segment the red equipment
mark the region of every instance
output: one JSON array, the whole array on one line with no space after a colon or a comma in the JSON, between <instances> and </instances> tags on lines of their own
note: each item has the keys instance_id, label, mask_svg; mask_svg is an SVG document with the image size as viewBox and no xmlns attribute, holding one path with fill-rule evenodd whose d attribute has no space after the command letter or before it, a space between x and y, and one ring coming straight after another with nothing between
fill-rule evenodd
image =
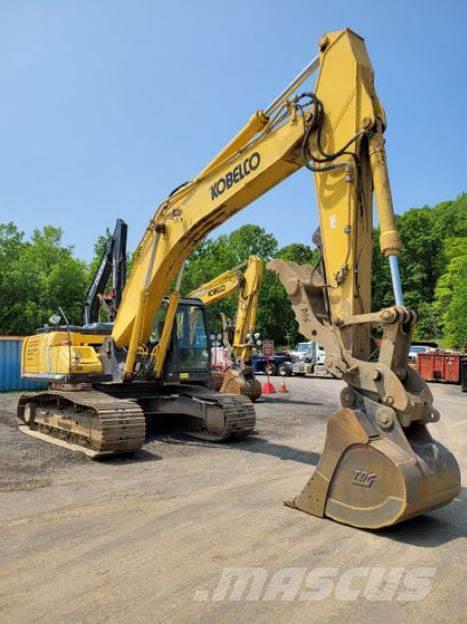
<instances>
[{"instance_id":1,"label":"red equipment","mask_svg":"<svg viewBox=\"0 0 467 624\"><path fill-rule=\"evenodd\" d=\"M462 354L444 353L426 353L418 355L417 360L418 371L420 375L425 381L451 383L460 384L460 378L461 362L464 357Z\"/></svg>"}]
</instances>

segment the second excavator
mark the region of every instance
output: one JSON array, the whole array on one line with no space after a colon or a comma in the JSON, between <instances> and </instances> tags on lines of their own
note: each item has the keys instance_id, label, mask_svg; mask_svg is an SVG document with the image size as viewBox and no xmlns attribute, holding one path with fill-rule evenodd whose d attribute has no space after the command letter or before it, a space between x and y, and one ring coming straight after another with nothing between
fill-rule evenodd
<instances>
[{"instance_id":1,"label":"second excavator","mask_svg":"<svg viewBox=\"0 0 467 624\"><path fill-rule=\"evenodd\" d=\"M321 252L322 264L316 268L275 261L272 265L287 289L302 334L325 348L327 368L347 384L341 395L342 408L329 417L325 445L318 465L301 494L288 501L290 507L357 527L373 529L394 524L448 503L460 492L460 471L454 456L429 434L428 427L439 419L429 388L407 362L416 313L404 306L398 262L400 244L391 196L384 144L385 113L375 91L373 70L363 38L348 29L329 33L319 41L319 53L270 105L256 113L219 154L191 180L177 188L160 204L139 245L110 336L98 336L68 327L47 328L23 343L22 374L27 378L48 380L50 390L19 398L18 416L24 427L47 436L70 436L79 446L111 451L139 449L144 441L144 420L162 412L187 414L217 439L246 434L254 427L254 411L248 397L208 392L195 383L210 355L202 313L193 312L200 300L185 300L183 313L178 310L183 266L192 251L211 231L293 173L306 167L314 176L321 229L314 239ZM380 247L391 268L395 305L380 311L371 311L371 278L373 194L375 198L380 228ZM371 329L382 331L382 343L377 360L371 357ZM318 69L316 85L301 86ZM198 315L197 330L193 332L189 316ZM175 348L170 336L175 323Z\"/></svg>"},{"instance_id":2,"label":"second excavator","mask_svg":"<svg viewBox=\"0 0 467 624\"><path fill-rule=\"evenodd\" d=\"M259 257L252 255L242 264L221 274L190 292L188 297L200 299L205 306L215 304L238 290L238 304L235 319L233 337L229 336L229 324L224 314L223 323L224 344L232 351L234 364L218 375L221 383L217 385L221 393L246 395L254 402L261 394L261 383L256 379L251 363L251 359L254 343L255 326L258 308L258 303L264 267L264 263ZM216 380L216 371L212 372Z\"/></svg>"}]
</instances>

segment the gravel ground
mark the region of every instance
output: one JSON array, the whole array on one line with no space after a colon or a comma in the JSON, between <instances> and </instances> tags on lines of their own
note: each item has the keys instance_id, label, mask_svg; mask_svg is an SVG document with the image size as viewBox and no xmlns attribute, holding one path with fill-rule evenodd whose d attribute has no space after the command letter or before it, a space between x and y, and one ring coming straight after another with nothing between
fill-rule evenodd
<instances>
[{"instance_id":1,"label":"gravel ground","mask_svg":"<svg viewBox=\"0 0 467 624\"><path fill-rule=\"evenodd\" d=\"M258 431L250 440L224 445L197 442L168 429L153 432L142 450L131 457L98 462L22 434L16 428L15 410L18 394L0 395L0 619L2 623L124 622L153 623L332 622L345 618L348 623L373 622L466 622L467 598L460 588L466 581L467 488L449 506L388 530L377 532L360 531L294 511L281 505L281 499L299 493L317 463L324 439L326 418L337 406L341 383L335 380L290 378L288 394L268 397L257 402ZM431 386L443 419L430 430L456 454L464 477L467 473L467 397L456 386ZM238 596L217 586L222 576L239 567L251 568L262 592L256 597L249 584ZM377 598L368 589L381 570L393 579L393 591ZM320 593L302 596L309 573L328 574ZM425 574L425 595L415 601L409 590L411 574ZM286 593L275 595L281 574L289 574ZM343 592L345 573L353 575ZM293 590L294 578L301 586Z\"/></svg>"}]
</instances>

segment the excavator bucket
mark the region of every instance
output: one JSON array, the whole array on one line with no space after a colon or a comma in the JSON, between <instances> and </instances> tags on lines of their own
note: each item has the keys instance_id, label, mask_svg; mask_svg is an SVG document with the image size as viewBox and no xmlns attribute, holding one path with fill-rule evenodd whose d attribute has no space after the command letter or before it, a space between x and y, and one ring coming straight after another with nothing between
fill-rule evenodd
<instances>
[{"instance_id":1,"label":"excavator bucket","mask_svg":"<svg viewBox=\"0 0 467 624\"><path fill-rule=\"evenodd\" d=\"M441 444L432 438L426 426L439 420L439 414L433 406L433 397L427 385L408 364L408 354L415 314L402 307L389 308L379 312L353 317L346 324L342 319L337 323L329 322L323 295L323 277L312 267L274 259L267 267L276 272L286 288L302 334L322 345L326 352L326 367L336 377L348 383L341 393L341 408L329 417L324 449L315 471L299 495L286 501L287 505L318 517L329 517L341 523L365 529L377 529L395 524L449 503L460 491L460 471L454 456ZM350 348L346 348L343 337L347 327L362 327L365 323L382 327L382 337L377 361L356 358Z\"/></svg>"},{"instance_id":2,"label":"excavator bucket","mask_svg":"<svg viewBox=\"0 0 467 624\"><path fill-rule=\"evenodd\" d=\"M296 498L284 501L286 505L319 517L328 517L341 523L361 528L376 529L392 525L447 504L460 492L460 470L454 457L444 446L432 439L424 424L413 424L405 432L395 418L386 432L371 415L357 409L342 408L329 417L324 450L314 473L302 491Z\"/></svg>"},{"instance_id":3,"label":"excavator bucket","mask_svg":"<svg viewBox=\"0 0 467 624\"><path fill-rule=\"evenodd\" d=\"M244 372L240 370L230 368L225 371L222 385L219 392L226 394L241 394L249 397L254 402L258 399L261 394L261 384L252 373Z\"/></svg>"},{"instance_id":4,"label":"excavator bucket","mask_svg":"<svg viewBox=\"0 0 467 624\"><path fill-rule=\"evenodd\" d=\"M224 372L216 370L211 370L212 381L212 385L213 389L217 392L221 389L224 379Z\"/></svg>"}]
</instances>

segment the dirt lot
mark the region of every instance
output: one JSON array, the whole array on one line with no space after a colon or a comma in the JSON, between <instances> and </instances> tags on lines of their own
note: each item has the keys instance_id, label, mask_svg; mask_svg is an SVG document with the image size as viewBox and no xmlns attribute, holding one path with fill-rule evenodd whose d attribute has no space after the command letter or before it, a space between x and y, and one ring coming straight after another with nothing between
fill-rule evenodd
<instances>
[{"instance_id":1,"label":"dirt lot","mask_svg":"<svg viewBox=\"0 0 467 624\"><path fill-rule=\"evenodd\" d=\"M467 488L447 507L388 530L373 533L349 528L283 507L281 499L298 494L317 462L324 438L326 417L336 406L341 382L328 379L289 379L289 393L258 402L258 433L250 440L223 446L196 442L170 431L154 433L141 452L131 458L96 462L17 432L14 415L17 394L0 395L0 619L3 624L36 622L59 623L238 623L378 622L466 622ZM467 396L456 387L432 386L443 419L430 430L455 453L461 465L464 486L467 473ZM227 587L230 568L249 567L253 585ZM382 595L373 590L379 574L391 584ZM309 584L315 574L322 578L318 590ZM281 577L286 593L277 593Z\"/></svg>"}]
</instances>

